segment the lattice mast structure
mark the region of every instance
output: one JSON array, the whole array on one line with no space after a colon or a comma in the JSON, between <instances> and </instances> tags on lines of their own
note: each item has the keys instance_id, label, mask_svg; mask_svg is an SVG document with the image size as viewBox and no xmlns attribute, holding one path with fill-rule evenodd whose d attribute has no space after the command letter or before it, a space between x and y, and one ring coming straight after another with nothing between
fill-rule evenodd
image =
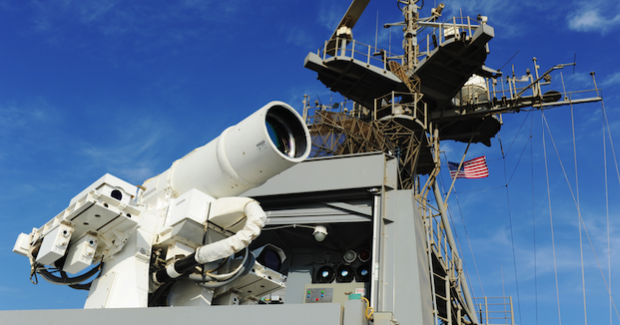
<instances>
[{"instance_id":1,"label":"lattice mast structure","mask_svg":"<svg viewBox=\"0 0 620 325\"><path fill-rule=\"evenodd\" d=\"M403 26L403 34L405 41L403 45L404 55L398 56L393 56L383 50L376 53L384 57L390 70L407 86L408 92L391 93L376 99L374 107L369 108L353 102L354 109L350 111L342 109L336 112L332 109L341 107L339 104L330 106L319 105L318 100L312 107L308 95L304 99L304 116L308 117L309 111L314 113L308 122L314 139L313 156L321 156L352 154L366 152L380 151L392 154L399 159L399 187L403 189L410 189L414 186L415 170L419 158L422 140L427 129L424 109L420 110L419 114L415 114L418 120L423 122L416 126L416 130L391 118L382 118L376 113L386 109L387 103L393 103L395 95L402 98L401 103L405 113L410 113L417 110L423 96L420 90L420 79L415 75L414 71L417 64L417 40L418 0L399 1L404 17L404 21L388 26ZM341 34L335 33L338 39L329 41L326 47L333 51L332 44L341 44L339 37L346 36L348 43L351 34L343 32L341 25L337 30L342 30ZM349 22L350 18L345 15L344 22Z\"/></svg>"}]
</instances>

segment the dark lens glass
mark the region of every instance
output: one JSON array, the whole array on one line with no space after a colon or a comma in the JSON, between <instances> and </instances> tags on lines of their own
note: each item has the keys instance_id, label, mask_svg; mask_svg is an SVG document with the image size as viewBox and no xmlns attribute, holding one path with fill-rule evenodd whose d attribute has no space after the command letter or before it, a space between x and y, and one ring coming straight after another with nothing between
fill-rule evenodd
<instances>
[{"instance_id":1,"label":"dark lens glass","mask_svg":"<svg viewBox=\"0 0 620 325\"><path fill-rule=\"evenodd\" d=\"M282 151L282 142L280 138L277 133L275 128L270 121L266 121L266 124L267 130L271 140L279 151Z\"/></svg>"},{"instance_id":2,"label":"dark lens glass","mask_svg":"<svg viewBox=\"0 0 620 325\"><path fill-rule=\"evenodd\" d=\"M285 155L293 158L295 153L291 151L292 145L292 134L290 134L290 130L282 121L277 118L271 116L267 116L266 121L266 125L267 131L272 142L276 147L278 151Z\"/></svg>"},{"instance_id":3,"label":"dark lens glass","mask_svg":"<svg viewBox=\"0 0 620 325\"><path fill-rule=\"evenodd\" d=\"M315 281L321 283L331 283L335 277L335 273L333 267L327 265L322 267L316 272L315 279Z\"/></svg>"},{"instance_id":4,"label":"dark lens glass","mask_svg":"<svg viewBox=\"0 0 620 325\"><path fill-rule=\"evenodd\" d=\"M264 253L263 262L264 260L264 265L269 268L276 271L279 271L281 264L280 257L276 252L269 250Z\"/></svg>"}]
</instances>

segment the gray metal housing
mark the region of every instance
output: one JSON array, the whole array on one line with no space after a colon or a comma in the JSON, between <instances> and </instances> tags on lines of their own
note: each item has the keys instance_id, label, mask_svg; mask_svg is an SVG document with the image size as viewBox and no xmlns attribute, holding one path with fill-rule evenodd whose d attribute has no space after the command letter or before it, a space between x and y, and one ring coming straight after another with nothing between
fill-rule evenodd
<instances>
[{"instance_id":1,"label":"gray metal housing","mask_svg":"<svg viewBox=\"0 0 620 325\"><path fill-rule=\"evenodd\" d=\"M290 227L280 230L266 230L255 240L254 247L269 241L284 249L287 255L283 273L288 274L287 289L282 293L284 305L214 306L203 308L184 307L104 310L0 311L0 323L38 324L43 320L62 319L62 324L123 324L136 323L163 324L177 321L181 316L185 321L198 320L226 324L252 323L257 324L358 324L359 316L346 320L341 303L303 303L304 287L313 282L313 266L317 264L317 256L321 256L337 247L341 249L362 247L367 244L372 253L370 282L364 284L367 288L366 294L379 317L376 322L393 317L402 324L433 324L432 292L423 222L419 214L412 190L396 190L397 161L381 152L357 155L310 159L276 176L263 185L244 194L260 201L270 218L265 230L277 225L326 225L330 231L324 243L315 242L310 229ZM326 255L337 264L341 256ZM293 240L288 240L286 231L294 233Z\"/></svg>"}]
</instances>

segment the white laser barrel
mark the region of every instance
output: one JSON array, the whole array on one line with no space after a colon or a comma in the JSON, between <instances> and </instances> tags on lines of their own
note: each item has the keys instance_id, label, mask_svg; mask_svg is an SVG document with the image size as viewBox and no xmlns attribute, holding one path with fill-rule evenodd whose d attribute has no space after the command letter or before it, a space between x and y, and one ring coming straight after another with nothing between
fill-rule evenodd
<instances>
[{"instance_id":1,"label":"white laser barrel","mask_svg":"<svg viewBox=\"0 0 620 325\"><path fill-rule=\"evenodd\" d=\"M270 178L307 158L310 152L310 137L307 127L297 112L286 103L275 101L269 103L236 125L228 128L221 135L204 146L196 149L177 161L165 172L157 177L158 188L164 179L172 188L176 195L180 195L194 188L216 198L237 195L262 184ZM148 192L150 183L151 179L145 183Z\"/></svg>"}]
</instances>

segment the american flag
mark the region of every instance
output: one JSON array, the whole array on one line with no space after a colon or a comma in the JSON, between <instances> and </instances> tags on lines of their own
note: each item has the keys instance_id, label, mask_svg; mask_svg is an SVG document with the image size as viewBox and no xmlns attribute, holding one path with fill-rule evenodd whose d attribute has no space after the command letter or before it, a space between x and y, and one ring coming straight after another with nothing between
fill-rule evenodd
<instances>
[{"instance_id":1,"label":"american flag","mask_svg":"<svg viewBox=\"0 0 620 325\"><path fill-rule=\"evenodd\" d=\"M459 164L460 163L448 162L450 173L452 179L457 178L465 178L469 179L484 178L489 176L488 168L486 162L486 155L481 157L475 158L464 162L462 168L456 176Z\"/></svg>"}]
</instances>

